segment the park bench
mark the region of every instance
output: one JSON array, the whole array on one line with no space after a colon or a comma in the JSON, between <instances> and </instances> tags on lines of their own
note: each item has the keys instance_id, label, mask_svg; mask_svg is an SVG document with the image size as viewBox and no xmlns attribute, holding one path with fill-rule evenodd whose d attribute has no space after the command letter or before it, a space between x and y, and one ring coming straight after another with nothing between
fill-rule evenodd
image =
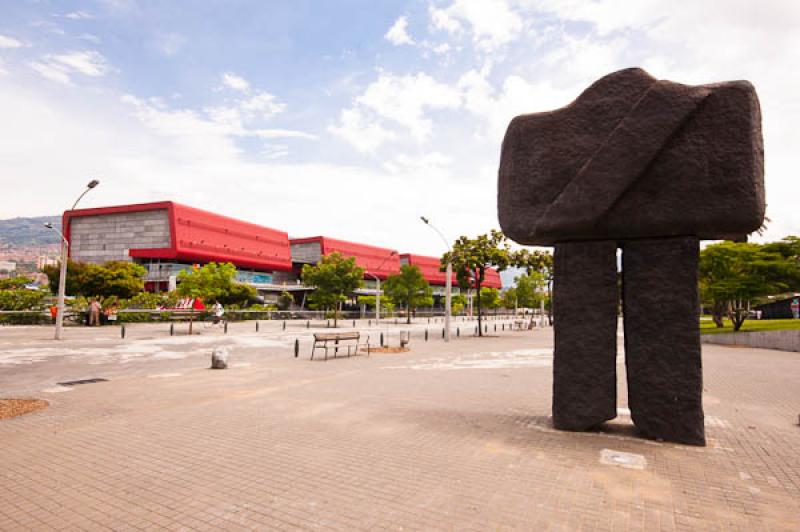
<instances>
[{"instance_id":1,"label":"park bench","mask_svg":"<svg viewBox=\"0 0 800 532\"><path fill-rule=\"evenodd\" d=\"M329 348L334 350L334 358L336 358L339 348L347 348L348 358L351 353L351 347L357 356L359 347L366 346L368 356L370 351L369 336L366 337L366 342L362 343L360 333L356 332L347 332L345 333L314 333L314 343L312 349L311 360L313 360L316 349L323 349L325 352L325 360L327 360Z\"/></svg>"}]
</instances>

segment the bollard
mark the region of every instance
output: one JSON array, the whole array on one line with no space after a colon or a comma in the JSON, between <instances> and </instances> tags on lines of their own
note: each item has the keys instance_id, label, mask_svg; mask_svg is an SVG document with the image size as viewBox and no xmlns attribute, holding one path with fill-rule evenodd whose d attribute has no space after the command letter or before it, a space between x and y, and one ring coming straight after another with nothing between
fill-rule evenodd
<instances>
[{"instance_id":1,"label":"bollard","mask_svg":"<svg viewBox=\"0 0 800 532\"><path fill-rule=\"evenodd\" d=\"M356 326L356 320L353 320L353 328L357 327Z\"/></svg>"},{"instance_id":2,"label":"bollard","mask_svg":"<svg viewBox=\"0 0 800 532\"><path fill-rule=\"evenodd\" d=\"M286 322L285 320L283 321L282 330L284 330L285 332L286 328Z\"/></svg>"},{"instance_id":3,"label":"bollard","mask_svg":"<svg viewBox=\"0 0 800 532\"><path fill-rule=\"evenodd\" d=\"M224 323L224 334L227 334L228 330L228 323L227 319Z\"/></svg>"},{"instance_id":4,"label":"bollard","mask_svg":"<svg viewBox=\"0 0 800 532\"><path fill-rule=\"evenodd\" d=\"M495 322L494 327L494 332L497 332L497 325Z\"/></svg>"},{"instance_id":5,"label":"bollard","mask_svg":"<svg viewBox=\"0 0 800 532\"><path fill-rule=\"evenodd\" d=\"M174 323L171 323L170 326L170 336L174 336Z\"/></svg>"},{"instance_id":6,"label":"bollard","mask_svg":"<svg viewBox=\"0 0 800 532\"><path fill-rule=\"evenodd\" d=\"M122 325L121 330L121 338L123 339L125 338L126 330L125 325Z\"/></svg>"},{"instance_id":7,"label":"bollard","mask_svg":"<svg viewBox=\"0 0 800 532\"><path fill-rule=\"evenodd\" d=\"M488 324L487 324L485 325L484 326L484 333L488 333Z\"/></svg>"},{"instance_id":8,"label":"bollard","mask_svg":"<svg viewBox=\"0 0 800 532\"><path fill-rule=\"evenodd\" d=\"M431 320L431 319L429 316L427 319L427 323L430 324Z\"/></svg>"},{"instance_id":9,"label":"bollard","mask_svg":"<svg viewBox=\"0 0 800 532\"><path fill-rule=\"evenodd\" d=\"M444 340L445 336L445 331L446 331L443 327L442 332L442 337Z\"/></svg>"},{"instance_id":10,"label":"bollard","mask_svg":"<svg viewBox=\"0 0 800 532\"><path fill-rule=\"evenodd\" d=\"M297 358L299 354L299 339L297 339L295 340L294 349L294 357Z\"/></svg>"},{"instance_id":11,"label":"bollard","mask_svg":"<svg viewBox=\"0 0 800 532\"><path fill-rule=\"evenodd\" d=\"M380 335L380 346L383 347L384 345L384 336L382 332Z\"/></svg>"},{"instance_id":12,"label":"bollard","mask_svg":"<svg viewBox=\"0 0 800 532\"><path fill-rule=\"evenodd\" d=\"M427 343L428 339L428 330L426 327L425 332L425 340Z\"/></svg>"},{"instance_id":13,"label":"bollard","mask_svg":"<svg viewBox=\"0 0 800 532\"><path fill-rule=\"evenodd\" d=\"M506 330L505 329L505 323L503 323L502 325L501 323L502 331Z\"/></svg>"},{"instance_id":14,"label":"bollard","mask_svg":"<svg viewBox=\"0 0 800 532\"><path fill-rule=\"evenodd\" d=\"M329 328L330 328L330 320L327 320L327 324L326 327Z\"/></svg>"},{"instance_id":15,"label":"bollard","mask_svg":"<svg viewBox=\"0 0 800 532\"><path fill-rule=\"evenodd\" d=\"M307 329L310 328L310 320L308 320L307 323Z\"/></svg>"},{"instance_id":16,"label":"bollard","mask_svg":"<svg viewBox=\"0 0 800 532\"><path fill-rule=\"evenodd\" d=\"M256 320L255 327L256 332L259 332L259 322L257 321Z\"/></svg>"},{"instance_id":17,"label":"bollard","mask_svg":"<svg viewBox=\"0 0 800 532\"><path fill-rule=\"evenodd\" d=\"M457 327L457 337L460 337L460 329L461 328Z\"/></svg>"}]
</instances>

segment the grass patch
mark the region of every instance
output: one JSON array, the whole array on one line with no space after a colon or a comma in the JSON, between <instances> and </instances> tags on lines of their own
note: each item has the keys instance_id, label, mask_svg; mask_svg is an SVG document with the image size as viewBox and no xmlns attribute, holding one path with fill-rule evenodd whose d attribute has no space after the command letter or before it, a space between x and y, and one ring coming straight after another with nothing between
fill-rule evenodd
<instances>
[{"instance_id":1,"label":"grass patch","mask_svg":"<svg viewBox=\"0 0 800 532\"><path fill-rule=\"evenodd\" d=\"M747 319L744 323L739 332L777 331L778 330L793 330L800 329L800 320L790 319L760 320ZM713 334L733 332L733 327L730 319L724 319L724 327L720 328L716 327L712 320L708 319L704 319L700 321L700 330L701 334Z\"/></svg>"}]
</instances>

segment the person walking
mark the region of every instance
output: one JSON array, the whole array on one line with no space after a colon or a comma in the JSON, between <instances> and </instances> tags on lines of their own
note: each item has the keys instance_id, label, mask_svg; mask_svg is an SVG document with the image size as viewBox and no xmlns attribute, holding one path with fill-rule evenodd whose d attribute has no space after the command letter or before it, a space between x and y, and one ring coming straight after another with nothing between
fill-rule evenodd
<instances>
[{"instance_id":1,"label":"person walking","mask_svg":"<svg viewBox=\"0 0 800 532\"><path fill-rule=\"evenodd\" d=\"M94 298L90 304L90 308L89 309L90 313L89 320L89 326L95 325L100 326L100 313L102 309L102 306L97 298Z\"/></svg>"}]
</instances>

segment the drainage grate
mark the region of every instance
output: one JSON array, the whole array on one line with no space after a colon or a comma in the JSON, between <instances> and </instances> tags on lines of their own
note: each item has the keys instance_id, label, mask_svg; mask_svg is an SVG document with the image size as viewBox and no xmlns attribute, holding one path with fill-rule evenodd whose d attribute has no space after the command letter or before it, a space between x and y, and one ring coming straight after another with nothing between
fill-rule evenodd
<instances>
[{"instance_id":1,"label":"drainage grate","mask_svg":"<svg viewBox=\"0 0 800 532\"><path fill-rule=\"evenodd\" d=\"M95 383L102 382L106 382L109 380L102 378L93 378L89 379L85 379L72 381L60 382L56 384L64 386L73 386L78 385Z\"/></svg>"}]
</instances>

